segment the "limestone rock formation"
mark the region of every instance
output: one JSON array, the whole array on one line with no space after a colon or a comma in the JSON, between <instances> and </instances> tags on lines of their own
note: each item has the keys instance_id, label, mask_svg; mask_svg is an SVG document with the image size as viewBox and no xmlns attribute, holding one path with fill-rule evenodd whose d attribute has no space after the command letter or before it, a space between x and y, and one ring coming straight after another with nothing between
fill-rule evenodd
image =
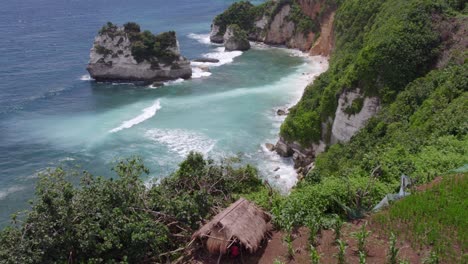
<instances>
[{"instance_id":1,"label":"limestone rock formation","mask_svg":"<svg viewBox=\"0 0 468 264\"><path fill-rule=\"evenodd\" d=\"M242 30L238 25L234 24L235 25L229 25L227 28L225 33L223 37L225 49L228 51L232 51L236 50L243 51L250 49L250 44L247 38L246 32Z\"/></svg>"},{"instance_id":2,"label":"limestone rock formation","mask_svg":"<svg viewBox=\"0 0 468 264\"><path fill-rule=\"evenodd\" d=\"M274 45L284 45L290 48L294 48L309 52L313 55L329 55L333 46L333 25L334 13L333 11L336 7L324 0L308 0L278 1L270 0L258 6L254 6L246 2L239 2L234 4L223 13L217 16L212 23L210 37L211 42L218 43L224 43L223 37L229 24L238 24L247 34L249 40L261 42Z\"/></svg>"},{"instance_id":3,"label":"limestone rock formation","mask_svg":"<svg viewBox=\"0 0 468 264\"><path fill-rule=\"evenodd\" d=\"M140 32L140 27L136 24L130 22L121 27L109 23L102 28L96 37L90 53L90 59L87 69L93 79L100 81L114 81L137 82L151 83L155 81L161 81L182 78L186 79L191 77L192 71L189 61L180 54L179 46L176 37L175 32L165 32L158 35L153 35L148 31Z\"/></svg>"},{"instance_id":4,"label":"limestone rock formation","mask_svg":"<svg viewBox=\"0 0 468 264\"><path fill-rule=\"evenodd\" d=\"M376 114L380 109L380 101L378 97L367 97L363 98L358 88L357 90L344 92L340 95L333 123L330 143L333 144L340 142L346 142L350 140L352 136L356 134L362 127L364 127L368 120ZM355 103L361 99L362 102L358 109L353 109L353 103Z\"/></svg>"},{"instance_id":5,"label":"limestone rock formation","mask_svg":"<svg viewBox=\"0 0 468 264\"><path fill-rule=\"evenodd\" d=\"M220 26L219 26L214 23L211 25L210 40L211 42L220 44L224 42L223 34L220 29Z\"/></svg>"}]
</instances>

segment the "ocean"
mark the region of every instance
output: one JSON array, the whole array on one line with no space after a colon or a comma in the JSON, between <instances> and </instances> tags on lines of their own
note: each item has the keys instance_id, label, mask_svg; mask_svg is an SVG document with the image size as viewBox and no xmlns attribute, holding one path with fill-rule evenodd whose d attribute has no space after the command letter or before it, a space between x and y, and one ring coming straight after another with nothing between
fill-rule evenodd
<instances>
[{"instance_id":1,"label":"ocean","mask_svg":"<svg viewBox=\"0 0 468 264\"><path fill-rule=\"evenodd\" d=\"M308 57L297 51L256 44L248 52L225 52L222 46L208 43L211 20L234 1L218 0L179 0L175 1L149 0L126 1L120 0L17 0L0 2L0 105L0 226L7 224L12 213L28 207L28 201L34 197L34 187L40 173L59 167L76 170L87 170L96 175L112 175L111 168L116 160L137 155L141 157L152 173L143 180L150 184L170 174L191 150L198 151L214 159L239 155L244 161L257 166L263 177L285 192L295 184L296 176L290 159L284 159L266 150L264 144L268 142L275 143L278 137L279 128L284 118L276 115L276 109L292 106L300 97L305 86L327 67L326 59L319 57ZM182 54L191 60L203 57L218 58L220 63L208 64L211 72L204 72L199 69L200 64L193 63L194 78L190 80L177 80L166 83L163 87L139 87L128 84L95 83L86 72L90 49L97 31L108 21L120 24L130 21L138 22L143 29L156 33L171 30L176 31Z\"/></svg>"}]
</instances>

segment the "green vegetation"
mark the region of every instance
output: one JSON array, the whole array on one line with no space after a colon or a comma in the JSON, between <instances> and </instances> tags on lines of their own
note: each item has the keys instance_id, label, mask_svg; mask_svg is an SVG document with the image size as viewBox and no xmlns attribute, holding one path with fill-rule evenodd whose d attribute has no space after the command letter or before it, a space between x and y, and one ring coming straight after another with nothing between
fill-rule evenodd
<instances>
[{"instance_id":1,"label":"green vegetation","mask_svg":"<svg viewBox=\"0 0 468 264\"><path fill-rule=\"evenodd\" d=\"M124 31L127 33L139 33L141 32L140 25L134 22L128 22L124 24Z\"/></svg>"},{"instance_id":2,"label":"green vegetation","mask_svg":"<svg viewBox=\"0 0 468 264\"><path fill-rule=\"evenodd\" d=\"M364 256L365 258L366 254L366 239L370 236L371 232L366 230L367 223L364 223L361 227L360 231L353 234L353 236L357 239L358 245L358 252L362 253Z\"/></svg>"},{"instance_id":3,"label":"green vegetation","mask_svg":"<svg viewBox=\"0 0 468 264\"><path fill-rule=\"evenodd\" d=\"M112 51L100 45L95 45L95 47L94 47L97 53L105 56L113 54L112 53Z\"/></svg>"},{"instance_id":4,"label":"green vegetation","mask_svg":"<svg viewBox=\"0 0 468 264\"><path fill-rule=\"evenodd\" d=\"M321 257L316 248L312 245L310 245L310 258L311 264L319 264L320 262Z\"/></svg>"},{"instance_id":5,"label":"green vegetation","mask_svg":"<svg viewBox=\"0 0 468 264\"><path fill-rule=\"evenodd\" d=\"M321 125L333 117L337 106L337 96L344 90L352 90L359 87L365 96L374 95L380 97L384 104L391 103L399 92L403 90L409 82L427 73L432 65L439 51L438 47L440 39L436 31L432 27L432 14L443 14L452 10L445 1L410 0L385 1L381 0L349 0L342 2L337 11L335 18L335 51L330 62L330 69L307 88L300 102L291 111L281 128L281 134L287 141L297 141L306 146L318 141L322 138Z\"/></svg>"},{"instance_id":6,"label":"green vegetation","mask_svg":"<svg viewBox=\"0 0 468 264\"><path fill-rule=\"evenodd\" d=\"M337 241L336 239L337 249L338 247L338 252L336 256L338 261L338 264L346 264L346 257L345 259L347 246L346 242L343 241L339 239Z\"/></svg>"},{"instance_id":7,"label":"green vegetation","mask_svg":"<svg viewBox=\"0 0 468 264\"><path fill-rule=\"evenodd\" d=\"M431 181L436 176L468 163L468 125L465 117L468 110L468 70L466 64L433 71L424 78L418 79L409 84L405 91L401 92L393 103L387 106L347 143L334 145L316 158L315 167L291 193L288 198L279 201L272 211L279 226L286 226L285 222L297 226L307 225L311 215L325 218L334 213L353 219L361 217L374 206L388 193L393 193L398 190L400 174L406 174L419 183Z\"/></svg>"},{"instance_id":8,"label":"green vegetation","mask_svg":"<svg viewBox=\"0 0 468 264\"><path fill-rule=\"evenodd\" d=\"M295 23L296 27L296 32L301 32L305 35L311 32L318 33L320 30L319 20L322 14L328 11L328 9L335 5L335 1L327 1L318 15L315 20L313 20L303 12L299 4L296 0L286 0L272 1L270 0L256 6L247 1L234 2L230 7L221 14L215 17L214 22L220 29L217 35L223 35L230 24L237 24L243 30L248 33L252 32L254 29L254 22L261 19L264 15L268 20L267 24L270 24L274 18L281 10L284 6L289 5L291 6L291 12L287 18Z\"/></svg>"},{"instance_id":9,"label":"green vegetation","mask_svg":"<svg viewBox=\"0 0 468 264\"><path fill-rule=\"evenodd\" d=\"M170 63L177 59L178 55L174 53L172 49L176 47L177 44L176 35L174 31L165 32L158 35L153 35L150 31L138 32L134 31L128 34L132 43L131 48L132 54L136 61L141 62L145 60L150 61L150 62L156 60L161 61L165 63Z\"/></svg>"},{"instance_id":10,"label":"green vegetation","mask_svg":"<svg viewBox=\"0 0 468 264\"><path fill-rule=\"evenodd\" d=\"M141 32L140 26L134 22L128 22L123 25L123 30L118 28L118 26L109 22L103 26L99 32L100 36L105 34L109 36L113 39L118 36L123 37L125 34L129 39L131 43L131 49L132 55L138 63L145 61L145 60L151 63L153 68L159 68L159 61L167 64L171 63L178 58L178 54L175 54L173 49L176 47L177 43L176 35L174 31L170 31L155 35L148 31ZM107 55L109 50L99 45L95 47L99 54Z\"/></svg>"},{"instance_id":11,"label":"green vegetation","mask_svg":"<svg viewBox=\"0 0 468 264\"><path fill-rule=\"evenodd\" d=\"M232 29L234 38L237 40L243 40L247 41L248 40L247 33L236 24L233 24L228 26Z\"/></svg>"},{"instance_id":12,"label":"green vegetation","mask_svg":"<svg viewBox=\"0 0 468 264\"><path fill-rule=\"evenodd\" d=\"M398 259L399 249L396 244L397 243L396 236L393 232L390 234L390 238L389 249L387 255L388 263L391 264L398 264Z\"/></svg>"},{"instance_id":13,"label":"green vegetation","mask_svg":"<svg viewBox=\"0 0 468 264\"><path fill-rule=\"evenodd\" d=\"M99 30L99 34L101 35L106 34L110 34L114 33L118 30L118 26L112 23L112 22L108 22Z\"/></svg>"},{"instance_id":14,"label":"green vegetation","mask_svg":"<svg viewBox=\"0 0 468 264\"><path fill-rule=\"evenodd\" d=\"M302 33L306 35L311 32L316 33L320 32L320 24L317 17L315 20L313 20L303 12L300 6L296 1L292 1L291 6L291 10L288 19L294 22L296 26L295 30L298 32Z\"/></svg>"},{"instance_id":15,"label":"green vegetation","mask_svg":"<svg viewBox=\"0 0 468 264\"><path fill-rule=\"evenodd\" d=\"M350 106L346 107L343 111L345 113L349 115L354 115L360 112L362 109L364 102L364 98L362 97L360 97L353 100Z\"/></svg>"},{"instance_id":16,"label":"green vegetation","mask_svg":"<svg viewBox=\"0 0 468 264\"><path fill-rule=\"evenodd\" d=\"M239 27L249 33L253 27L254 21L259 10L254 7L254 5L247 1L234 2L227 10L226 10L221 14L215 17L214 24L220 27L219 35L224 35L224 34L228 25L235 24L239 26Z\"/></svg>"},{"instance_id":17,"label":"green vegetation","mask_svg":"<svg viewBox=\"0 0 468 264\"><path fill-rule=\"evenodd\" d=\"M423 78L418 79L408 85L406 89L398 95L395 101L382 110L380 114L375 117L347 144L339 144L331 146L327 152L317 157L315 171L309 176L320 177L360 177L367 174L375 168L378 176L378 181L396 185L400 175L405 174L422 183L432 180L435 176L462 165L468 163L468 125L464 116L468 110L467 100L468 96L468 66L462 65L434 71Z\"/></svg>"},{"instance_id":18,"label":"green vegetation","mask_svg":"<svg viewBox=\"0 0 468 264\"><path fill-rule=\"evenodd\" d=\"M230 161L215 162L211 160L205 160L201 154L191 153L174 174L162 181L160 185L146 188L140 176L149 172L138 158L118 162L114 168L117 178L95 177L84 171L78 186L71 183L76 181L76 175L57 169L41 176L36 191L36 198L30 210L19 216L14 216L12 225L0 231L0 259L2 263L63 263L67 262L80 263L118 263L166 262L182 253L168 253L186 244L195 228L199 226L201 220L210 217L214 206L224 207L234 201L234 195L241 195L260 191L264 188L257 176L256 170L250 166L237 166Z\"/></svg>"},{"instance_id":19,"label":"green vegetation","mask_svg":"<svg viewBox=\"0 0 468 264\"><path fill-rule=\"evenodd\" d=\"M443 263L463 263L467 261L467 256L465 251L468 247L468 213L466 209L468 206L468 195L466 191L468 187L468 173L463 174L451 175L444 176L440 183L425 191L416 192L402 200L395 203L387 210L379 213L373 217L373 221L382 227L381 229L390 232L394 232L411 243L414 248L431 247L433 250L429 259L439 259L438 252Z\"/></svg>"}]
</instances>

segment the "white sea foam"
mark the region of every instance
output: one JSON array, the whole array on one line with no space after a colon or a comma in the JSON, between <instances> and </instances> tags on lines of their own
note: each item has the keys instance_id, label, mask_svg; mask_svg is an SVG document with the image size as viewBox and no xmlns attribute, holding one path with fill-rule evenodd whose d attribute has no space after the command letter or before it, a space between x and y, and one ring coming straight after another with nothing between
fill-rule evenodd
<instances>
[{"instance_id":1,"label":"white sea foam","mask_svg":"<svg viewBox=\"0 0 468 264\"><path fill-rule=\"evenodd\" d=\"M180 78L178 78L178 79L165 82L164 81L164 86L170 85L174 85L179 84L185 81L184 79Z\"/></svg>"},{"instance_id":2,"label":"white sea foam","mask_svg":"<svg viewBox=\"0 0 468 264\"><path fill-rule=\"evenodd\" d=\"M124 129L126 129L145 121L146 120L154 116L159 109L161 109L160 102L159 100L156 100L153 105L142 110L142 114L139 115L129 120L125 121L119 126L109 131L110 133L114 133Z\"/></svg>"},{"instance_id":3,"label":"white sea foam","mask_svg":"<svg viewBox=\"0 0 468 264\"><path fill-rule=\"evenodd\" d=\"M83 74L80 78L80 80L84 81L88 81L95 80L88 74L84 75Z\"/></svg>"},{"instance_id":4,"label":"white sea foam","mask_svg":"<svg viewBox=\"0 0 468 264\"><path fill-rule=\"evenodd\" d=\"M191 62L192 67L193 66L204 66L213 67L220 66L225 64L232 63L236 57L240 56L244 52L240 51L225 51L225 47L217 47L219 48L215 48L213 52L208 53L201 55L206 58L217 59L220 61L216 63L200 62Z\"/></svg>"},{"instance_id":5,"label":"white sea foam","mask_svg":"<svg viewBox=\"0 0 468 264\"><path fill-rule=\"evenodd\" d=\"M75 159L71 157L67 157L63 158L59 160L60 162L69 161L74 161Z\"/></svg>"},{"instance_id":6,"label":"white sea foam","mask_svg":"<svg viewBox=\"0 0 468 264\"><path fill-rule=\"evenodd\" d=\"M192 67L192 78L198 78L207 77L212 75L212 73L208 71L206 71L198 67Z\"/></svg>"},{"instance_id":7,"label":"white sea foam","mask_svg":"<svg viewBox=\"0 0 468 264\"><path fill-rule=\"evenodd\" d=\"M192 39L196 40L200 43L205 44L211 44L215 45L217 44L211 43L210 39L210 35L209 33L205 34L199 34L191 33L187 35L189 36L188 37Z\"/></svg>"},{"instance_id":8,"label":"white sea foam","mask_svg":"<svg viewBox=\"0 0 468 264\"><path fill-rule=\"evenodd\" d=\"M11 194L25 189L25 187L24 186L20 186L14 185L16 186L13 186L3 189L0 190L0 200L2 200L6 198L7 196Z\"/></svg>"},{"instance_id":9,"label":"white sea foam","mask_svg":"<svg viewBox=\"0 0 468 264\"><path fill-rule=\"evenodd\" d=\"M306 57L307 64L300 68L303 72L299 74L297 73L288 77L283 78L280 82L284 82L287 80L288 86L294 88L290 90L291 100L288 104L271 109L267 114L272 121L271 139L265 142L275 143L278 139L277 133L281 124L284 120L286 116L278 116L275 111L279 108L283 109L291 107L296 104L302 95L304 88L323 72L327 70L328 66L328 61L325 57L319 56L315 56L313 57ZM259 168L262 173L267 176L268 181L283 192L286 193L297 183L297 176L292 159L280 157L276 152L270 152L263 143L260 150L261 159L259 163ZM276 171L274 170L280 168Z\"/></svg>"},{"instance_id":10,"label":"white sea foam","mask_svg":"<svg viewBox=\"0 0 468 264\"><path fill-rule=\"evenodd\" d=\"M280 156L275 152L272 152L267 149L264 144L262 144L260 154L261 152L261 160L258 166L263 175L267 175L268 182L278 188L281 192L286 193L294 187L297 182L297 174L294 168L294 164L291 158L284 158Z\"/></svg>"},{"instance_id":11,"label":"white sea foam","mask_svg":"<svg viewBox=\"0 0 468 264\"><path fill-rule=\"evenodd\" d=\"M146 132L146 137L168 147L170 151L174 152L183 157L187 156L190 151L194 151L206 154L212 150L216 143L216 141L199 132L192 131L180 129L152 129Z\"/></svg>"}]
</instances>

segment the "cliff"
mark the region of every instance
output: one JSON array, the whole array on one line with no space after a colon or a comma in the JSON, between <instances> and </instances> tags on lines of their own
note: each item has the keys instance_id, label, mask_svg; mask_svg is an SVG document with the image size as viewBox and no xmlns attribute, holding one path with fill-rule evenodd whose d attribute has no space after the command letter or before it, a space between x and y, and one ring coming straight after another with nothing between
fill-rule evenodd
<instances>
[{"instance_id":1,"label":"cliff","mask_svg":"<svg viewBox=\"0 0 468 264\"><path fill-rule=\"evenodd\" d=\"M272 45L284 45L289 48L293 48L308 52L312 55L329 55L333 47L333 27L334 11L336 8L334 1L317 0L288 0L274 1L270 0L256 7L248 2L238 2L233 4L224 12L216 17L212 24L210 38L212 42L219 43L223 43L223 35L229 25L235 24L247 32L249 40L261 42Z\"/></svg>"},{"instance_id":2,"label":"cliff","mask_svg":"<svg viewBox=\"0 0 468 264\"><path fill-rule=\"evenodd\" d=\"M462 17L448 17L444 10L460 11L464 8L455 3L442 7L430 2L422 4L415 0L409 1L376 1L351 0L342 2L336 12L330 9L329 15L321 20L321 34L310 50L310 54L327 54L332 46L333 51L330 57L330 68L310 85L306 89L299 103L292 108L281 128L279 141L276 148L280 155L293 157L296 166L306 174L313 165L315 158L329 147L337 143L345 144L362 131L381 111L387 105L393 103L401 92L406 90L409 83L425 75L433 69L464 63L466 55L466 19ZM315 6L308 2L298 1L304 13L311 17ZM288 13L284 6L282 12Z\"/></svg>"},{"instance_id":3,"label":"cliff","mask_svg":"<svg viewBox=\"0 0 468 264\"><path fill-rule=\"evenodd\" d=\"M108 23L100 31L96 37L90 53L90 59L87 69L93 79L100 81L124 81L149 83L155 81L161 81L182 78L186 79L191 77L192 71L189 61L180 54L179 46L176 37L175 32L167 32L155 35L148 31L141 32L139 26L134 23L128 23L121 27Z\"/></svg>"},{"instance_id":4,"label":"cliff","mask_svg":"<svg viewBox=\"0 0 468 264\"><path fill-rule=\"evenodd\" d=\"M244 51L250 49L250 44L248 40L247 35L238 25L234 24L235 25L229 25L227 28L223 38L224 39L224 43L226 50L231 51L237 50Z\"/></svg>"}]
</instances>

